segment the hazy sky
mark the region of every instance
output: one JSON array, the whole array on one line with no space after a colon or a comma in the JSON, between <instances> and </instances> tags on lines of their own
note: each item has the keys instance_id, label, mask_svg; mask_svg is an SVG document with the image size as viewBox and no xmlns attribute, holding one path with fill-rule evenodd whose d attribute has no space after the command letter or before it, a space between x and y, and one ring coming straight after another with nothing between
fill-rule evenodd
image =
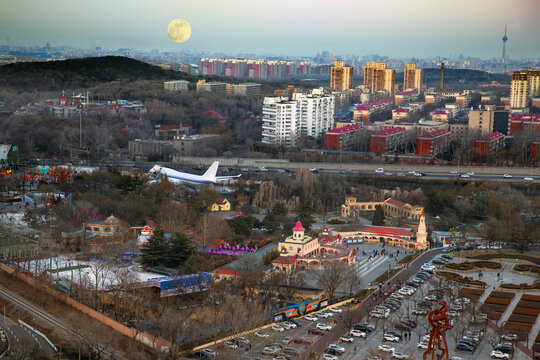
<instances>
[{"instance_id":1,"label":"hazy sky","mask_svg":"<svg viewBox=\"0 0 540 360\"><path fill-rule=\"evenodd\" d=\"M507 55L513 58L540 57L540 0L288 0L48 0L0 0L0 43L5 43L8 35L12 45L43 45L48 42L55 46L67 45L83 47L101 46L115 48L208 51L287 55L313 55L323 50L338 54L353 54L360 55L375 54L402 57L447 56L451 54L487 58L500 57L502 50L502 38L505 22L508 26ZM166 32L168 23L175 18L185 18L192 26L192 37L182 45L170 41Z\"/></svg>"}]
</instances>

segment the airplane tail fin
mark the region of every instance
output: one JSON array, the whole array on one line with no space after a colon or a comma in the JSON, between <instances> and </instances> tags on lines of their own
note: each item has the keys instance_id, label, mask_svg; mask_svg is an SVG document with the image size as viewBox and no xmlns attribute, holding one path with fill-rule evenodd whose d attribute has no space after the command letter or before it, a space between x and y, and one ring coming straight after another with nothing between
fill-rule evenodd
<instances>
[{"instance_id":1,"label":"airplane tail fin","mask_svg":"<svg viewBox=\"0 0 540 360\"><path fill-rule=\"evenodd\" d=\"M208 169L204 174L203 177L206 179L215 179L216 177L217 171L219 166L219 162L217 161L215 161Z\"/></svg>"}]
</instances>

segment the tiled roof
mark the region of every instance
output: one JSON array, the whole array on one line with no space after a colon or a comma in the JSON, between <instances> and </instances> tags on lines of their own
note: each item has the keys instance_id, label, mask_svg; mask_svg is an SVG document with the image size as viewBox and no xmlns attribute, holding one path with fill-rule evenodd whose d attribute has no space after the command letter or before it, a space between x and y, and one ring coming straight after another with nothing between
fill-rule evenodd
<instances>
[{"instance_id":1,"label":"tiled roof","mask_svg":"<svg viewBox=\"0 0 540 360\"><path fill-rule=\"evenodd\" d=\"M397 200L390 198L384 201L384 202L395 206L402 207L406 205L406 204L398 200Z\"/></svg>"},{"instance_id":2,"label":"tiled roof","mask_svg":"<svg viewBox=\"0 0 540 360\"><path fill-rule=\"evenodd\" d=\"M155 130L164 131L178 130L180 129L180 125L161 125Z\"/></svg>"},{"instance_id":3,"label":"tiled roof","mask_svg":"<svg viewBox=\"0 0 540 360\"><path fill-rule=\"evenodd\" d=\"M437 129L439 130L434 130L436 131L429 132L419 137L421 139L432 139L443 135L450 134L450 132L444 129Z\"/></svg>"},{"instance_id":4,"label":"tiled roof","mask_svg":"<svg viewBox=\"0 0 540 360\"><path fill-rule=\"evenodd\" d=\"M216 274L225 275L237 276L240 275L240 272L234 270L224 269L217 269L215 272Z\"/></svg>"},{"instance_id":5,"label":"tiled roof","mask_svg":"<svg viewBox=\"0 0 540 360\"><path fill-rule=\"evenodd\" d=\"M394 134L399 133L406 131L406 129L401 127L393 127L391 128L390 128L382 130L376 132L371 136L386 136Z\"/></svg>"},{"instance_id":6,"label":"tiled roof","mask_svg":"<svg viewBox=\"0 0 540 360\"><path fill-rule=\"evenodd\" d=\"M362 128L361 126L354 124L352 125L350 125L342 127L332 129L327 132L329 134L340 134L357 130Z\"/></svg>"},{"instance_id":7,"label":"tiled roof","mask_svg":"<svg viewBox=\"0 0 540 360\"><path fill-rule=\"evenodd\" d=\"M492 132L494 133L490 133L483 136L476 140L479 141L491 141L497 139L504 136L505 135L499 132Z\"/></svg>"},{"instance_id":8,"label":"tiled roof","mask_svg":"<svg viewBox=\"0 0 540 360\"><path fill-rule=\"evenodd\" d=\"M283 264L291 264L296 262L295 258L291 256L279 256L272 261L272 263Z\"/></svg>"},{"instance_id":9,"label":"tiled roof","mask_svg":"<svg viewBox=\"0 0 540 360\"><path fill-rule=\"evenodd\" d=\"M294 228L291 230L296 231L305 231L305 230L302 225L301 221L297 221L297 223L296 223Z\"/></svg>"},{"instance_id":10,"label":"tiled roof","mask_svg":"<svg viewBox=\"0 0 540 360\"><path fill-rule=\"evenodd\" d=\"M387 227L379 226L366 226L362 228L361 229L362 232L366 232L378 234L382 235L401 236L412 236L413 234L412 232L406 229L400 228Z\"/></svg>"}]
</instances>

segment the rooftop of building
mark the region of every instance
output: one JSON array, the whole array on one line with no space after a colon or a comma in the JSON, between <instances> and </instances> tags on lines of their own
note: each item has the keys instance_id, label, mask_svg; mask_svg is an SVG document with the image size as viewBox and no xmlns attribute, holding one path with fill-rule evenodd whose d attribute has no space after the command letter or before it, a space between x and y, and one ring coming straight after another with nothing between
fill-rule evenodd
<instances>
[{"instance_id":1,"label":"rooftop of building","mask_svg":"<svg viewBox=\"0 0 540 360\"><path fill-rule=\"evenodd\" d=\"M296 262L296 259L292 256L279 256L273 260L272 263L279 264L292 264Z\"/></svg>"},{"instance_id":2,"label":"rooftop of building","mask_svg":"<svg viewBox=\"0 0 540 360\"><path fill-rule=\"evenodd\" d=\"M396 95L414 95L418 94L417 90L404 90L406 91L397 92Z\"/></svg>"},{"instance_id":3,"label":"rooftop of building","mask_svg":"<svg viewBox=\"0 0 540 360\"><path fill-rule=\"evenodd\" d=\"M170 81L165 81L165 83L173 83L171 84L177 83L175 84L182 83L189 83L189 81L185 80L172 80Z\"/></svg>"},{"instance_id":4,"label":"rooftop of building","mask_svg":"<svg viewBox=\"0 0 540 360\"><path fill-rule=\"evenodd\" d=\"M399 237L406 236L413 236L413 230L409 228L392 227L367 225L363 226L353 225L346 225L344 226L338 227L334 230L339 233L348 232L359 232L375 234L383 235L387 235Z\"/></svg>"},{"instance_id":5,"label":"rooftop of building","mask_svg":"<svg viewBox=\"0 0 540 360\"><path fill-rule=\"evenodd\" d=\"M381 99L377 100L364 104L358 106L357 105L356 110L362 111L360 110L369 110L373 107L378 105L385 104L390 102L390 99L388 98L383 98L385 99Z\"/></svg>"},{"instance_id":6,"label":"rooftop of building","mask_svg":"<svg viewBox=\"0 0 540 360\"><path fill-rule=\"evenodd\" d=\"M386 136L395 134L403 132L406 132L406 129L402 127L393 127L391 128L390 128L382 130L376 132L371 136Z\"/></svg>"},{"instance_id":7,"label":"rooftop of building","mask_svg":"<svg viewBox=\"0 0 540 360\"><path fill-rule=\"evenodd\" d=\"M410 111L408 110L403 108L400 108L393 110L394 112L401 113L406 113Z\"/></svg>"},{"instance_id":8,"label":"rooftop of building","mask_svg":"<svg viewBox=\"0 0 540 360\"><path fill-rule=\"evenodd\" d=\"M494 132L487 134L484 135L478 139L476 140L479 141L491 141L505 136L505 135L501 133L496 131L497 132Z\"/></svg>"},{"instance_id":9,"label":"rooftop of building","mask_svg":"<svg viewBox=\"0 0 540 360\"><path fill-rule=\"evenodd\" d=\"M540 122L540 114L520 113L515 113L511 115L511 121L534 122Z\"/></svg>"},{"instance_id":10,"label":"rooftop of building","mask_svg":"<svg viewBox=\"0 0 540 360\"><path fill-rule=\"evenodd\" d=\"M356 124L351 124L353 125L349 125L337 128L332 129L327 132L327 134L340 134L358 130L364 128Z\"/></svg>"},{"instance_id":11,"label":"rooftop of building","mask_svg":"<svg viewBox=\"0 0 540 360\"><path fill-rule=\"evenodd\" d=\"M445 115L449 113L445 110L438 110L433 113L436 115L442 115L444 114Z\"/></svg>"},{"instance_id":12,"label":"rooftop of building","mask_svg":"<svg viewBox=\"0 0 540 360\"><path fill-rule=\"evenodd\" d=\"M445 129L437 129L439 130L432 131L425 134L419 137L419 139L431 139L446 135L450 134L450 132Z\"/></svg>"}]
</instances>

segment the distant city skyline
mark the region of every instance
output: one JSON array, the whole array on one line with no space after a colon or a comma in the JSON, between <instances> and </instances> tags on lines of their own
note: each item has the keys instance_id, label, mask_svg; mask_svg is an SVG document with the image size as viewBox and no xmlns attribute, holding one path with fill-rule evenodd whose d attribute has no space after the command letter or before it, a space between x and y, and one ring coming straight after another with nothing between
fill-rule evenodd
<instances>
[{"instance_id":1,"label":"distant city skyline","mask_svg":"<svg viewBox=\"0 0 540 360\"><path fill-rule=\"evenodd\" d=\"M208 52L234 54L247 53L284 56L312 56L325 50L338 55L362 55L375 54L392 57L445 57L451 54L488 59L501 57L504 28L508 23L507 59L540 58L540 23L536 20L540 11L540 2L536 0L517 0L510 2L499 0L456 0L450 4L428 0L334 1L330 4L321 0L275 0L269 3L258 0L208 0L202 5L196 1L164 0L159 2L118 0L112 1L74 2L31 0L4 0L0 14L0 43L5 43L8 36L13 46L44 46L47 42L54 46L125 48L144 50ZM186 19L192 26L192 36L187 42L180 44L172 42L167 35L167 25L175 18Z\"/></svg>"}]
</instances>

